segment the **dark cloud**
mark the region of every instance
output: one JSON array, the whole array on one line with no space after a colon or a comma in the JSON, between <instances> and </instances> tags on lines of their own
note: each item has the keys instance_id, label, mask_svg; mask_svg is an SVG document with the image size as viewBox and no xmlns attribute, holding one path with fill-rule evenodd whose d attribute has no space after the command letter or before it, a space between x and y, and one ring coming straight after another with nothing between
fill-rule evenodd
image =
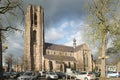
<instances>
[{"instance_id":1,"label":"dark cloud","mask_svg":"<svg viewBox=\"0 0 120 80\"><path fill-rule=\"evenodd\" d=\"M85 4L86 0L24 0L25 2L26 8L28 4L39 5L41 5L44 9L45 27L50 27L50 25L52 25L56 23L58 23L64 19L69 19L67 20L74 19L84 19L84 18L86 14L86 12L85 8L86 2Z\"/></svg>"},{"instance_id":2,"label":"dark cloud","mask_svg":"<svg viewBox=\"0 0 120 80\"><path fill-rule=\"evenodd\" d=\"M57 24L64 21L65 20L79 20L77 21L81 20L81 21L85 18L86 14L86 12L85 8L86 2L85 4L86 0L24 0L23 8L25 12L26 15L26 11L28 4L37 5L41 5L44 9L44 17L45 23L44 21L45 27L48 30L47 28L55 27L56 24ZM22 35L18 35L18 37L13 37L15 36L13 35L11 36L10 36L6 39L8 39L8 51L7 49L6 53L12 53L16 55L17 56L18 56L24 53L24 38L20 37L19 39L19 36L23 36ZM24 28L26 26L22 25L21 22L16 22L16 21L14 22L18 24L20 28L24 29ZM20 20L18 21L22 21L21 20L21 18L25 16L23 15L24 16L20 15L18 17ZM56 27L60 27L61 26L56 26ZM23 20L23 24L25 23ZM12 20L14 20L13 18ZM20 23L21 25L20 27ZM21 27L23 26L24 26L24 27Z\"/></svg>"},{"instance_id":3,"label":"dark cloud","mask_svg":"<svg viewBox=\"0 0 120 80\"><path fill-rule=\"evenodd\" d=\"M64 19L69 19L67 20L74 19L83 19L83 15L84 17L86 13L85 12L85 7L84 9L85 1L83 0L49 0L49 3L46 3L45 10L45 21L46 27L49 27L49 23L50 24L58 23Z\"/></svg>"}]
</instances>

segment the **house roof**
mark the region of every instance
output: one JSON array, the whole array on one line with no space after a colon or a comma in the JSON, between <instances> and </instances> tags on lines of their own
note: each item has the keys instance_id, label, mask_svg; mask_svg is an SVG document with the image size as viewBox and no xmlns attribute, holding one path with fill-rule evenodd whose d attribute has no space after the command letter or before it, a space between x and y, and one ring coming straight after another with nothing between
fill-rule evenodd
<instances>
[{"instance_id":1,"label":"house roof","mask_svg":"<svg viewBox=\"0 0 120 80\"><path fill-rule=\"evenodd\" d=\"M68 56L64 56L52 55L44 55L44 58L51 60L61 61L59 60L66 61L76 61L74 57Z\"/></svg>"}]
</instances>

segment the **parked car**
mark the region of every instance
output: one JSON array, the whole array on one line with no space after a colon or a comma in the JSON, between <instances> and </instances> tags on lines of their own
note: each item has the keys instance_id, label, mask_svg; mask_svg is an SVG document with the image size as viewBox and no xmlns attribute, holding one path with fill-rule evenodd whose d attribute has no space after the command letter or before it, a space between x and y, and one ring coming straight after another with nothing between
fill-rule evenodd
<instances>
[{"instance_id":1,"label":"parked car","mask_svg":"<svg viewBox=\"0 0 120 80\"><path fill-rule=\"evenodd\" d=\"M118 77L120 77L120 71L119 73L118 71L119 75Z\"/></svg>"},{"instance_id":2,"label":"parked car","mask_svg":"<svg viewBox=\"0 0 120 80\"><path fill-rule=\"evenodd\" d=\"M10 78L10 74L11 76L10 72L4 72L3 74L3 78L6 79Z\"/></svg>"},{"instance_id":3,"label":"parked car","mask_svg":"<svg viewBox=\"0 0 120 80\"><path fill-rule=\"evenodd\" d=\"M68 79L75 79L76 75L80 72L78 71L73 70L69 73L66 73Z\"/></svg>"},{"instance_id":4,"label":"parked car","mask_svg":"<svg viewBox=\"0 0 120 80\"><path fill-rule=\"evenodd\" d=\"M101 73L99 72L92 72L94 73L96 77L100 77Z\"/></svg>"},{"instance_id":5,"label":"parked car","mask_svg":"<svg viewBox=\"0 0 120 80\"><path fill-rule=\"evenodd\" d=\"M46 72L44 71L39 71L39 72L40 77L45 77L46 76Z\"/></svg>"},{"instance_id":6,"label":"parked car","mask_svg":"<svg viewBox=\"0 0 120 80\"><path fill-rule=\"evenodd\" d=\"M62 72L56 72L57 76L58 74L58 79L65 79L66 78L66 74Z\"/></svg>"},{"instance_id":7,"label":"parked car","mask_svg":"<svg viewBox=\"0 0 120 80\"><path fill-rule=\"evenodd\" d=\"M46 74L46 78L47 80L56 79L57 80L58 79L58 75L54 72L47 72Z\"/></svg>"},{"instance_id":8,"label":"parked car","mask_svg":"<svg viewBox=\"0 0 120 80\"><path fill-rule=\"evenodd\" d=\"M38 79L38 73L36 72L30 71L25 72L24 74L19 77L18 76L18 80L34 80Z\"/></svg>"},{"instance_id":9,"label":"parked car","mask_svg":"<svg viewBox=\"0 0 120 80\"><path fill-rule=\"evenodd\" d=\"M114 77L119 77L119 72L113 71L108 71L107 74L107 78Z\"/></svg>"},{"instance_id":10,"label":"parked car","mask_svg":"<svg viewBox=\"0 0 120 80\"><path fill-rule=\"evenodd\" d=\"M81 72L76 75L76 79L85 80L91 80L91 79L95 80L96 78L95 74L92 72Z\"/></svg>"},{"instance_id":11,"label":"parked car","mask_svg":"<svg viewBox=\"0 0 120 80\"><path fill-rule=\"evenodd\" d=\"M78 71L73 70L71 76L72 79L75 79L76 77L80 72Z\"/></svg>"},{"instance_id":12,"label":"parked car","mask_svg":"<svg viewBox=\"0 0 120 80\"><path fill-rule=\"evenodd\" d=\"M11 72L10 78L16 79L16 78L20 76L20 73L16 72Z\"/></svg>"}]
</instances>

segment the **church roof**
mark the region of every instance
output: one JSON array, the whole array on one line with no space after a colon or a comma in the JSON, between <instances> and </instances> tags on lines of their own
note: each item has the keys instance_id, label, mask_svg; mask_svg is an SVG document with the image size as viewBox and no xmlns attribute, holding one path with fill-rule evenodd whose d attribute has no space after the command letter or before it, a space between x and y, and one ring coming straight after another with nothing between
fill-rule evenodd
<instances>
[{"instance_id":1,"label":"church roof","mask_svg":"<svg viewBox=\"0 0 120 80\"><path fill-rule=\"evenodd\" d=\"M45 49L49 49L54 50L67 52L73 52L74 51L73 47L66 46L62 45L60 45L49 43L45 43Z\"/></svg>"},{"instance_id":2,"label":"church roof","mask_svg":"<svg viewBox=\"0 0 120 80\"><path fill-rule=\"evenodd\" d=\"M45 43L45 49L56 50L57 51L70 52L78 51L84 48L84 46L88 46L86 44L82 44L77 46L74 48L69 46L61 45L50 43Z\"/></svg>"},{"instance_id":3,"label":"church roof","mask_svg":"<svg viewBox=\"0 0 120 80\"><path fill-rule=\"evenodd\" d=\"M74 57L68 56L64 56L52 55L44 55L44 58L51 60L61 61L59 60L66 61L76 61Z\"/></svg>"}]
</instances>

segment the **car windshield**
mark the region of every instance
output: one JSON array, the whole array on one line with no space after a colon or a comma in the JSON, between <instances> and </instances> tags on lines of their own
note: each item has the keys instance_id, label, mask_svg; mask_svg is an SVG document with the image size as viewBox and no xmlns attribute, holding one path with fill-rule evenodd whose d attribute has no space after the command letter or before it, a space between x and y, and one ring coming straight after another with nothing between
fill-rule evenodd
<instances>
[{"instance_id":1,"label":"car windshield","mask_svg":"<svg viewBox=\"0 0 120 80\"><path fill-rule=\"evenodd\" d=\"M80 74L87 74L87 72L80 72Z\"/></svg>"},{"instance_id":2,"label":"car windshield","mask_svg":"<svg viewBox=\"0 0 120 80\"><path fill-rule=\"evenodd\" d=\"M50 72L51 75L55 75L55 73L54 72Z\"/></svg>"},{"instance_id":3,"label":"car windshield","mask_svg":"<svg viewBox=\"0 0 120 80\"><path fill-rule=\"evenodd\" d=\"M113 71L112 71L108 71L108 73L118 73Z\"/></svg>"},{"instance_id":4,"label":"car windshield","mask_svg":"<svg viewBox=\"0 0 120 80\"><path fill-rule=\"evenodd\" d=\"M80 72L80 74L88 74L86 73L90 74L93 74L93 72Z\"/></svg>"},{"instance_id":5,"label":"car windshield","mask_svg":"<svg viewBox=\"0 0 120 80\"><path fill-rule=\"evenodd\" d=\"M34 73L30 72L27 72L22 75L33 76L34 76Z\"/></svg>"},{"instance_id":6,"label":"car windshield","mask_svg":"<svg viewBox=\"0 0 120 80\"><path fill-rule=\"evenodd\" d=\"M93 74L93 72L88 72L88 74Z\"/></svg>"}]
</instances>

